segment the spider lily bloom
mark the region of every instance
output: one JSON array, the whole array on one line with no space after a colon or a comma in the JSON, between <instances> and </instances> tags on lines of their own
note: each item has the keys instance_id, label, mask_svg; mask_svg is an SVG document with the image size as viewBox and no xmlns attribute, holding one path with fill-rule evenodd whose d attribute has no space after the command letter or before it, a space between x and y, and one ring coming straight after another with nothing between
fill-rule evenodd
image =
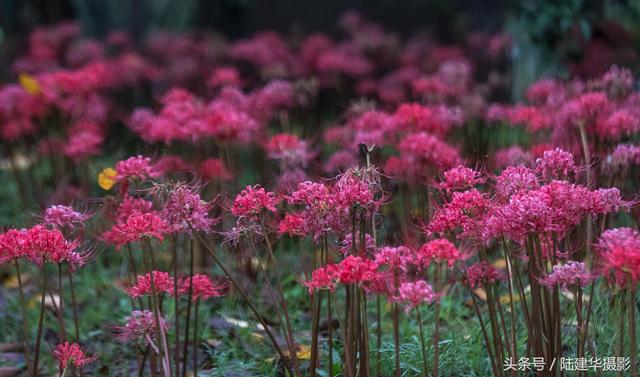
<instances>
[{"instance_id":1,"label":"spider lily bloom","mask_svg":"<svg viewBox=\"0 0 640 377\"><path fill-rule=\"evenodd\" d=\"M427 282L423 280L420 280L415 282L406 282L401 284L399 290L399 300L405 304L407 312L423 303L430 304L438 300L439 296Z\"/></svg>"},{"instance_id":2,"label":"spider lily bloom","mask_svg":"<svg viewBox=\"0 0 640 377\"><path fill-rule=\"evenodd\" d=\"M375 266L372 260L357 256L349 255L338 264L338 269L337 274L339 282L343 284L362 284L374 278Z\"/></svg>"},{"instance_id":3,"label":"spider lily bloom","mask_svg":"<svg viewBox=\"0 0 640 377\"><path fill-rule=\"evenodd\" d=\"M516 242L522 242L530 234L564 237L566 233L578 224L587 216L601 215L630 207L633 203L622 200L619 190L614 188L591 191L585 187L568 183L564 181L553 181L548 184L526 192L521 192L512 196L506 204L494 208L485 220L485 228L483 237L487 239L503 235Z\"/></svg>"},{"instance_id":4,"label":"spider lily bloom","mask_svg":"<svg viewBox=\"0 0 640 377\"><path fill-rule=\"evenodd\" d=\"M524 166L508 166L495 180L495 190L499 199L502 200L507 200L514 195L522 192L526 192L538 188L540 185L536 173L532 170Z\"/></svg>"},{"instance_id":5,"label":"spider lily bloom","mask_svg":"<svg viewBox=\"0 0 640 377\"><path fill-rule=\"evenodd\" d=\"M230 211L235 217L254 219L258 217L263 211L276 212L276 207L280 200L275 193L266 191L264 188L259 185L255 185L253 186L248 186L237 195Z\"/></svg>"},{"instance_id":6,"label":"spider lily bloom","mask_svg":"<svg viewBox=\"0 0 640 377\"><path fill-rule=\"evenodd\" d=\"M149 201L142 198L137 198L129 195L125 195L122 201L121 201L116 209L114 218L116 222L125 222L131 215L136 214L141 214L148 213L153 211L153 203Z\"/></svg>"},{"instance_id":7,"label":"spider lily bloom","mask_svg":"<svg viewBox=\"0 0 640 377\"><path fill-rule=\"evenodd\" d=\"M197 231L210 232L218 220L210 217L209 213L212 207L211 203L206 202L201 199L200 195L189 188L185 186L178 186L171 191L162 211L162 218L166 220L170 229L174 232L183 232L190 233L192 228Z\"/></svg>"},{"instance_id":8,"label":"spider lily bloom","mask_svg":"<svg viewBox=\"0 0 640 377\"><path fill-rule=\"evenodd\" d=\"M472 289L473 288L484 287L506 278L505 274L500 270L494 266L485 261L476 263L468 267L466 271L466 280Z\"/></svg>"},{"instance_id":9,"label":"spider lily bloom","mask_svg":"<svg viewBox=\"0 0 640 377\"><path fill-rule=\"evenodd\" d=\"M390 271L394 272L407 271L410 265L416 265L415 253L405 246L394 247L386 246L379 249L379 250L375 255L374 262L376 269L380 269L381 267L385 267Z\"/></svg>"},{"instance_id":10,"label":"spider lily bloom","mask_svg":"<svg viewBox=\"0 0 640 377\"><path fill-rule=\"evenodd\" d=\"M89 357L81 349L79 344L75 343L64 342L57 345L53 353L54 358L57 360L59 368L63 373L70 365L72 365L77 368L82 368L88 364L96 360L96 356Z\"/></svg>"},{"instance_id":11,"label":"spider lily bloom","mask_svg":"<svg viewBox=\"0 0 640 377\"><path fill-rule=\"evenodd\" d=\"M344 255L354 254L361 256L371 256L375 253L376 249L375 241L371 235L365 232L364 239L364 244L360 244L360 232L356 231L355 239L357 243L356 250L353 250L353 243L354 237L352 233L346 234L340 243L338 251Z\"/></svg>"},{"instance_id":12,"label":"spider lily bloom","mask_svg":"<svg viewBox=\"0 0 640 377\"><path fill-rule=\"evenodd\" d=\"M486 182L486 178L482 177L481 173L472 169L462 166L458 166L443 173L444 179L436 185L436 187L447 192L471 189L477 185Z\"/></svg>"},{"instance_id":13,"label":"spider lily bloom","mask_svg":"<svg viewBox=\"0 0 640 377\"><path fill-rule=\"evenodd\" d=\"M559 148L556 148L552 150L548 150L543 153L543 157L536 159L536 171L540 176L546 180L563 180L572 177L578 172L574 162L574 158L572 154L568 152L566 152Z\"/></svg>"},{"instance_id":14,"label":"spider lily bloom","mask_svg":"<svg viewBox=\"0 0 640 377\"><path fill-rule=\"evenodd\" d=\"M156 330L156 325L154 313L148 310L136 310L131 313L132 314L124 319L126 323L122 326L116 326L114 329L116 339L122 342L127 342L133 340L145 339L145 342L154 339ZM168 331L169 326L163 317L160 317L160 324L164 331Z\"/></svg>"},{"instance_id":15,"label":"spider lily bloom","mask_svg":"<svg viewBox=\"0 0 640 377\"><path fill-rule=\"evenodd\" d=\"M295 214L286 214L284 218L279 222L278 227L278 234L287 234L291 236L303 236L307 235L307 230L308 228L306 219L302 216Z\"/></svg>"},{"instance_id":16,"label":"spider lily bloom","mask_svg":"<svg viewBox=\"0 0 640 377\"><path fill-rule=\"evenodd\" d=\"M441 172L453 168L461 163L461 159L458 150L448 144L442 140L434 136L424 132L419 132L405 136L397 145L400 152L400 161L403 163L396 165L403 168L401 171L395 171L391 173L405 179L412 184L428 184L432 182L433 173Z\"/></svg>"},{"instance_id":17,"label":"spider lily bloom","mask_svg":"<svg viewBox=\"0 0 640 377\"><path fill-rule=\"evenodd\" d=\"M0 265L10 262L16 261L23 257L28 257L29 250L26 246L27 242L27 231L23 229L18 230L14 229L10 229L5 232L0 234Z\"/></svg>"},{"instance_id":18,"label":"spider lily bloom","mask_svg":"<svg viewBox=\"0 0 640 377\"><path fill-rule=\"evenodd\" d=\"M376 213L384 203L385 198L382 192L380 181L380 172L374 167L366 168L353 168L341 175L336 183L332 188L332 194L336 203L345 213L349 214L356 209L360 214L363 211L367 213Z\"/></svg>"},{"instance_id":19,"label":"spider lily bloom","mask_svg":"<svg viewBox=\"0 0 640 377\"><path fill-rule=\"evenodd\" d=\"M61 205L53 205L45 210L43 218L44 224L64 229L72 229L77 226L82 227L84 222L89 219L91 215L75 211L72 207Z\"/></svg>"},{"instance_id":20,"label":"spider lily bloom","mask_svg":"<svg viewBox=\"0 0 640 377\"><path fill-rule=\"evenodd\" d=\"M164 236L172 231L169 224L164 220L155 212L149 212L147 213L133 213L123 222L116 223L110 230L102 234L102 239L115 245L117 249L128 243L137 241L145 237L154 238L159 240L163 240Z\"/></svg>"},{"instance_id":21,"label":"spider lily bloom","mask_svg":"<svg viewBox=\"0 0 640 377\"><path fill-rule=\"evenodd\" d=\"M115 164L115 169L117 173L116 179L120 181L137 178L142 180L157 177L158 173L154 169L151 163L151 158L140 156L135 156L124 160L120 161Z\"/></svg>"},{"instance_id":22,"label":"spider lily bloom","mask_svg":"<svg viewBox=\"0 0 640 377\"><path fill-rule=\"evenodd\" d=\"M448 267L452 267L456 262L462 260L464 256L451 242L445 239L435 239L423 245L417 250L416 255L424 266L428 266L430 262L441 263L447 262Z\"/></svg>"},{"instance_id":23,"label":"spider lily bloom","mask_svg":"<svg viewBox=\"0 0 640 377\"><path fill-rule=\"evenodd\" d=\"M217 181L222 182L231 180L233 177L232 173L231 173L220 159L215 159L207 159L201 162L198 168L198 172L201 178L206 182Z\"/></svg>"},{"instance_id":24,"label":"spider lily bloom","mask_svg":"<svg viewBox=\"0 0 640 377\"><path fill-rule=\"evenodd\" d=\"M156 295L160 293L170 293L173 291L174 283L174 279L167 272L157 271L151 271L153 272L137 276L136 283L129 287L125 288L125 292L134 298L151 295Z\"/></svg>"},{"instance_id":25,"label":"spider lily bloom","mask_svg":"<svg viewBox=\"0 0 640 377\"><path fill-rule=\"evenodd\" d=\"M337 284L338 280L339 266L334 264L330 264L323 267L321 267L313 271L310 278L302 282L303 286L307 287L309 294L313 295L315 291L321 289L328 290L332 292L335 291Z\"/></svg>"},{"instance_id":26,"label":"spider lily bloom","mask_svg":"<svg viewBox=\"0 0 640 377\"><path fill-rule=\"evenodd\" d=\"M602 234L597 244L597 248L599 252L598 261L599 271L601 275L606 277L620 288L636 286L640 280L640 234L636 229L624 228L609 229Z\"/></svg>"},{"instance_id":27,"label":"spider lily bloom","mask_svg":"<svg viewBox=\"0 0 640 377\"><path fill-rule=\"evenodd\" d=\"M225 279L217 279L213 280L207 276L202 274L196 274L191 277L186 277L182 279L179 288L179 294L188 294L191 287L191 292L192 300L206 299L216 297L221 297L227 294L229 290L229 282Z\"/></svg>"},{"instance_id":28,"label":"spider lily bloom","mask_svg":"<svg viewBox=\"0 0 640 377\"><path fill-rule=\"evenodd\" d=\"M436 210L430 222L423 227L428 234L435 234L444 235L450 233L456 233L458 238L470 237L471 238L479 238L481 233L482 220L491 207L491 203L487 194L482 193L475 189L466 191L453 193L450 201L446 203L440 208Z\"/></svg>"},{"instance_id":29,"label":"spider lily bloom","mask_svg":"<svg viewBox=\"0 0 640 377\"><path fill-rule=\"evenodd\" d=\"M284 168L301 167L306 167L309 161L313 157L314 153L309 152L307 142L294 135L285 133L281 133L273 136L265 143L264 148L266 151L269 158L281 161Z\"/></svg>"},{"instance_id":30,"label":"spider lily bloom","mask_svg":"<svg viewBox=\"0 0 640 377\"><path fill-rule=\"evenodd\" d=\"M541 284L547 286L552 286L559 285L562 289L567 290L577 287L584 287L589 285L594 279L596 277L587 270L584 262L569 261L561 265L553 266L552 272L539 281Z\"/></svg>"},{"instance_id":31,"label":"spider lily bloom","mask_svg":"<svg viewBox=\"0 0 640 377\"><path fill-rule=\"evenodd\" d=\"M90 253L82 253L77 251L79 244L77 240L70 241L66 240L61 232L57 229L48 229L40 224L26 230L25 239L26 257L34 263L40 266L47 262L59 264L67 262L73 270L87 263Z\"/></svg>"}]
</instances>

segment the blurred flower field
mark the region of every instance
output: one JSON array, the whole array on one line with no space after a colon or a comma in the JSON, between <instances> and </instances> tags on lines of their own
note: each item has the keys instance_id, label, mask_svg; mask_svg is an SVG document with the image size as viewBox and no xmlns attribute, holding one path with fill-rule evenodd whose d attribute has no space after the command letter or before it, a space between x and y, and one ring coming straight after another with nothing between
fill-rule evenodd
<instances>
[{"instance_id":1,"label":"blurred flower field","mask_svg":"<svg viewBox=\"0 0 640 377\"><path fill-rule=\"evenodd\" d=\"M401 35L356 11L345 12L327 32L301 33L261 30L245 38L231 38L209 31L151 30L144 38L118 29L95 39L78 22L66 21L32 29L0 80L0 281L0 376L383 376L637 376L640 263L639 203L640 113L637 48L633 48L634 32L603 21L588 29L558 27L557 66L525 82L522 59L544 56L539 37L551 38L547 29L531 27L528 42L512 29L532 22L525 8L515 23L498 32L473 31L456 43L442 42L425 34ZM577 58L565 43L568 39L584 53ZM606 42L611 35L619 35L618 44Z\"/></svg>"}]
</instances>

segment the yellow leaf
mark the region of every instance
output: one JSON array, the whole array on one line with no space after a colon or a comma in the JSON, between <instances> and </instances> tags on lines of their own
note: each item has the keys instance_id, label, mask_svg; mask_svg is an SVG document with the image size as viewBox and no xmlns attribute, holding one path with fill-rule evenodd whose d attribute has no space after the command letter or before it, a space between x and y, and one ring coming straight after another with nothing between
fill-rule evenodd
<instances>
[{"instance_id":1,"label":"yellow leaf","mask_svg":"<svg viewBox=\"0 0 640 377\"><path fill-rule=\"evenodd\" d=\"M510 304L511 300L511 298L509 294L504 294L499 297L501 305L502 304ZM513 298L513 302L515 303L520 301L520 296L514 293Z\"/></svg>"},{"instance_id":2,"label":"yellow leaf","mask_svg":"<svg viewBox=\"0 0 640 377\"><path fill-rule=\"evenodd\" d=\"M37 80L32 76L28 74L20 74L18 79L19 83L23 88L26 91L30 94L35 95L40 93L41 92L41 88Z\"/></svg>"},{"instance_id":3,"label":"yellow leaf","mask_svg":"<svg viewBox=\"0 0 640 377\"><path fill-rule=\"evenodd\" d=\"M492 263L494 267L498 268L499 269L505 269L507 268L507 264L505 259L503 258L499 258Z\"/></svg>"},{"instance_id":4,"label":"yellow leaf","mask_svg":"<svg viewBox=\"0 0 640 377\"><path fill-rule=\"evenodd\" d=\"M481 300L486 302L487 300L487 294L484 288L477 288L472 291L481 299Z\"/></svg>"},{"instance_id":5,"label":"yellow leaf","mask_svg":"<svg viewBox=\"0 0 640 377\"><path fill-rule=\"evenodd\" d=\"M4 284L5 288L12 289L16 288L18 287L18 283L17 276L15 275L11 275L11 276L7 278L4 282Z\"/></svg>"},{"instance_id":6,"label":"yellow leaf","mask_svg":"<svg viewBox=\"0 0 640 377\"><path fill-rule=\"evenodd\" d=\"M98 175L98 183L101 188L108 191L114 186L116 182L115 178L117 174L116 170L112 168L104 168Z\"/></svg>"},{"instance_id":7,"label":"yellow leaf","mask_svg":"<svg viewBox=\"0 0 640 377\"><path fill-rule=\"evenodd\" d=\"M296 353L297 358L300 360L309 360L311 357L311 349L309 346L303 345L299 345L299 349Z\"/></svg>"},{"instance_id":8,"label":"yellow leaf","mask_svg":"<svg viewBox=\"0 0 640 377\"><path fill-rule=\"evenodd\" d=\"M298 351L296 352L296 356L298 360L310 360L311 356L311 350L310 346L304 345L298 345ZM290 354L288 350L284 350L284 354L286 358L290 358ZM268 362L270 362L276 359L275 357L272 357L265 360Z\"/></svg>"}]
</instances>

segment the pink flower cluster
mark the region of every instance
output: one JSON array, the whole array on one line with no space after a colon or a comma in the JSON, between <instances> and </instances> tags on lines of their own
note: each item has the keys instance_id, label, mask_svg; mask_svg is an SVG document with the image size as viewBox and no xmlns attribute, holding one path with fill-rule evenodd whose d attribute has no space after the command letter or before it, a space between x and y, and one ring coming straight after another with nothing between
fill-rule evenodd
<instances>
[{"instance_id":1,"label":"pink flower cluster","mask_svg":"<svg viewBox=\"0 0 640 377\"><path fill-rule=\"evenodd\" d=\"M114 328L116 338L122 342L147 338L153 339L155 337L156 327L155 317L152 311L146 310L134 310L125 320L126 323L122 326L118 326ZM160 317L160 324L165 331L170 327L163 317Z\"/></svg>"},{"instance_id":2,"label":"pink flower cluster","mask_svg":"<svg viewBox=\"0 0 640 377\"><path fill-rule=\"evenodd\" d=\"M490 286L492 284L505 278L505 276L503 272L488 262L484 261L473 264L468 267L466 271L466 279L471 288Z\"/></svg>"},{"instance_id":3,"label":"pink flower cluster","mask_svg":"<svg viewBox=\"0 0 640 377\"><path fill-rule=\"evenodd\" d=\"M640 234L637 230L629 228L616 228L605 231L601 236L597 245L599 252L598 265L600 269L600 273L608 278L620 288L631 287L637 285L640 280Z\"/></svg>"},{"instance_id":4,"label":"pink flower cluster","mask_svg":"<svg viewBox=\"0 0 640 377\"><path fill-rule=\"evenodd\" d=\"M562 265L553 266L553 271L539 282L544 285L551 286L558 285L564 289L569 290L575 287L584 287L590 284L596 276L587 270L584 262L568 261Z\"/></svg>"},{"instance_id":5,"label":"pink flower cluster","mask_svg":"<svg viewBox=\"0 0 640 377\"><path fill-rule=\"evenodd\" d=\"M54 358L57 360L60 370L63 371L67 369L71 364L77 368L81 368L96 360L96 356L88 357L82 349L79 344L75 343L64 342L57 345L53 353Z\"/></svg>"},{"instance_id":6,"label":"pink flower cluster","mask_svg":"<svg viewBox=\"0 0 640 377\"><path fill-rule=\"evenodd\" d=\"M192 276L183 278L180 284L179 291L178 289L179 294L187 294L191 291L191 296L193 300L205 300L211 298L225 296L229 290L229 282L225 279L219 279L214 281L206 275L200 274L196 274Z\"/></svg>"},{"instance_id":7,"label":"pink flower cluster","mask_svg":"<svg viewBox=\"0 0 640 377\"><path fill-rule=\"evenodd\" d=\"M142 296L155 295L162 293L172 293L175 282L174 279L167 272L157 271L153 271L150 273L137 276L135 284L125 289L127 293L133 298L137 298Z\"/></svg>"},{"instance_id":8,"label":"pink flower cluster","mask_svg":"<svg viewBox=\"0 0 640 377\"><path fill-rule=\"evenodd\" d=\"M17 230L12 229L0 234L0 263L4 263L24 258L36 264L41 265L45 263L68 263L71 268L74 269L85 264L91 256L89 253L78 251L79 245L79 241L75 240L70 241L66 239L60 230L47 228L41 225L37 225L30 228Z\"/></svg>"},{"instance_id":9,"label":"pink flower cluster","mask_svg":"<svg viewBox=\"0 0 640 377\"><path fill-rule=\"evenodd\" d=\"M406 310L408 311L424 303L430 304L438 300L439 296L427 282L423 280L419 280L415 282L406 282L401 284L399 290L399 295L400 301L406 304Z\"/></svg>"}]
</instances>

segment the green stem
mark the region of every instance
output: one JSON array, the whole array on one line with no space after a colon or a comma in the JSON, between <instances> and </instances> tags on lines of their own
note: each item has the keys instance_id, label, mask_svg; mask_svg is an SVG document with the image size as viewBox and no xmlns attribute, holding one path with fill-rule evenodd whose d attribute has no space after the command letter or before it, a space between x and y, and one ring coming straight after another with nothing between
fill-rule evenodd
<instances>
[{"instance_id":1,"label":"green stem","mask_svg":"<svg viewBox=\"0 0 640 377\"><path fill-rule=\"evenodd\" d=\"M16 258L15 265L19 290L19 298L21 309L22 324L23 342L25 363L27 368L28 375L31 375L31 366L30 351L28 339L30 338L28 328L26 308L26 301L24 295L24 290L19 266L19 262Z\"/></svg>"},{"instance_id":2,"label":"green stem","mask_svg":"<svg viewBox=\"0 0 640 377\"><path fill-rule=\"evenodd\" d=\"M196 377L198 376L198 361L197 357L198 353L197 354L198 348L198 315L200 299L199 301L199 297L196 301L194 311L194 334L193 347L192 354L194 367L194 371L193 375Z\"/></svg>"},{"instance_id":3,"label":"green stem","mask_svg":"<svg viewBox=\"0 0 640 377\"><path fill-rule=\"evenodd\" d=\"M183 349L183 356L184 360L182 372L182 377L185 377L187 368L189 337L190 322L192 302L193 288L194 259L194 243L196 240L192 239L190 245L190 255L189 278L189 286L187 302L187 308L185 324L185 331Z\"/></svg>"},{"instance_id":4,"label":"green stem","mask_svg":"<svg viewBox=\"0 0 640 377\"><path fill-rule=\"evenodd\" d=\"M174 304L175 337L174 359L175 367L175 373L176 377L180 376L180 333L179 310L178 283L178 258L175 237L171 237L171 245L173 257L173 264L174 286L173 288Z\"/></svg>"},{"instance_id":5,"label":"green stem","mask_svg":"<svg viewBox=\"0 0 640 377\"><path fill-rule=\"evenodd\" d=\"M73 278L73 274L69 271L68 277L71 295L72 305L72 311L74 323L74 327L76 340L78 342L80 341L79 322L76 297L75 290L75 286Z\"/></svg>"},{"instance_id":6,"label":"green stem","mask_svg":"<svg viewBox=\"0 0 640 377\"><path fill-rule=\"evenodd\" d=\"M36 340L35 352L33 366L30 377L37 377L38 372L40 349L42 334L44 317L45 307L45 300L47 288L47 272L46 265L43 264L43 284L41 297L40 310L38 325Z\"/></svg>"},{"instance_id":7,"label":"green stem","mask_svg":"<svg viewBox=\"0 0 640 377\"><path fill-rule=\"evenodd\" d=\"M428 366L424 334L422 320L420 311L418 306L415 307L415 308L417 323L418 321L419 330L420 342L422 354L424 370L424 377L428 377L428 370L429 370Z\"/></svg>"},{"instance_id":8,"label":"green stem","mask_svg":"<svg viewBox=\"0 0 640 377\"><path fill-rule=\"evenodd\" d=\"M64 323L63 295L63 289L62 264L58 262L58 285L59 293L58 297L59 301L58 310L58 316L59 326L61 334L61 338L64 342L67 339L65 326Z\"/></svg>"},{"instance_id":9,"label":"green stem","mask_svg":"<svg viewBox=\"0 0 640 377\"><path fill-rule=\"evenodd\" d=\"M192 232L206 249L216 264L221 269L223 273L229 280L236 290L241 296L253 314L263 327L271 343L274 347L279 356L283 361L290 375L295 375L294 371L286 360L285 355L281 347L280 347L268 325L260 314L255 306L247 294L242 288L224 265L215 254L210 245L208 245L199 233L195 232L195 231L190 223L189 226Z\"/></svg>"},{"instance_id":10,"label":"green stem","mask_svg":"<svg viewBox=\"0 0 640 377\"><path fill-rule=\"evenodd\" d=\"M156 269L156 265L149 239L145 237L142 240L143 247L148 255L150 263L151 264L147 267L150 278L151 294L151 304L155 319L156 330L162 352L160 355L162 365L165 376L170 376L171 373L168 352L168 347L166 339L166 334L163 327L160 322L160 315L161 317L159 302L157 292L154 281L154 272Z\"/></svg>"},{"instance_id":11,"label":"green stem","mask_svg":"<svg viewBox=\"0 0 640 377\"><path fill-rule=\"evenodd\" d=\"M627 304L628 322L630 338L631 370L631 377L637 377L637 371L638 355L636 335L636 291L635 287L628 288L627 297L628 299Z\"/></svg>"}]
</instances>

